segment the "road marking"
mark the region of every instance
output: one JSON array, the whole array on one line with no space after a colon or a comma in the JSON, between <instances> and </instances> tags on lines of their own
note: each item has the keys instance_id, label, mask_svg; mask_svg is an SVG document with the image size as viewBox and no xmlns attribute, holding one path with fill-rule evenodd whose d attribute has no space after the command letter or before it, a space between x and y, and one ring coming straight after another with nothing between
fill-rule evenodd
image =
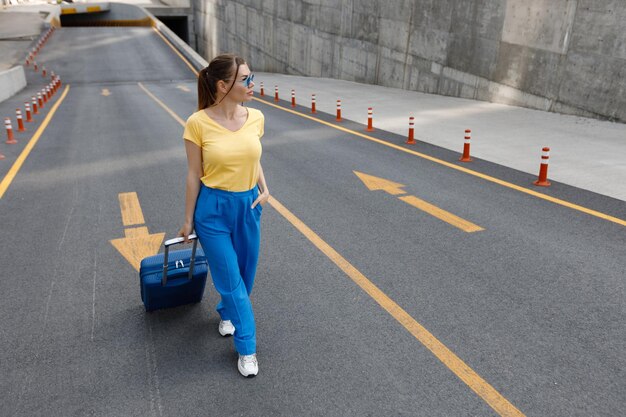
<instances>
[{"instance_id":1,"label":"road marking","mask_svg":"<svg viewBox=\"0 0 626 417\"><path fill-rule=\"evenodd\" d=\"M277 200L270 196L269 203L275 209L309 240L359 286L404 327L421 343L433 353L439 360L499 414L504 417L526 417L521 412L434 336L377 287L366 277ZM181 117L174 117L174 119L184 126ZM174 114L163 103L159 102L166 109L169 114ZM157 98L150 94L155 99Z\"/></svg>"},{"instance_id":2,"label":"road marking","mask_svg":"<svg viewBox=\"0 0 626 417\"><path fill-rule=\"evenodd\" d=\"M105 88L103 89L102 90L101 95L103 96L107 96L111 95L110 90L109 90Z\"/></svg>"},{"instance_id":3,"label":"road marking","mask_svg":"<svg viewBox=\"0 0 626 417\"><path fill-rule=\"evenodd\" d=\"M121 209L122 219L124 226L127 226L139 224L144 224L145 220L142 211L136 192L130 192L128 193L120 193L118 196L119 202Z\"/></svg>"},{"instance_id":4,"label":"road marking","mask_svg":"<svg viewBox=\"0 0 626 417\"><path fill-rule=\"evenodd\" d=\"M397 198L435 217L460 229L468 233L470 233L484 230L485 229L462 218L444 210L436 206L414 196L408 195L410 196L402 196Z\"/></svg>"},{"instance_id":5,"label":"road marking","mask_svg":"<svg viewBox=\"0 0 626 417\"><path fill-rule=\"evenodd\" d=\"M140 82L138 82L139 87L145 92L167 112L176 120L182 125L184 126L185 122L175 113L160 100L155 96Z\"/></svg>"},{"instance_id":6,"label":"road marking","mask_svg":"<svg viewBox=\"0 0 626 417\"><path fill-rule=\"evenodd\" d=\"M347 133L352 134L371 141L403 152L411 154L430 161L500 185L556 204L560 205L624 226L626 226L626 220L622 219L591 209L523 187L508 182L479 172L418 152L372 137L362 133L345 128L287 108L254 97L253 99L259 102L310 120Z\"/></svg>"},{"instance_id":7,"label":"road marking","mask_svg":"<svg viewBox=\"0 0 626 417\"><path fill-rule=\"evenodd\" d=\"M149 235L148 228L145 226L142 226L133 228L128 228L124 229L125 237L129 238L138 237Z\"/></svg>"},{"instance_id":8,"label":"road marking","mask_svg":"<svg viewBox=\"0 0 626 417\"><path fill-rule=\"evenodd\" d=\"M0 199L2 198L10 185L21 168L21 167L38 141L60 105L68 94L71 85L66 85L63 93L56 103L54 105L42 123L31 138L10 169L0 183Z\"/></svg>"},{"instance_id":9,"label":"road marking","mask_svg":"<svg viewBox=\"0 0 626 417\"><path fill-rule=\"evenodd\" d=\"M397 197L403 201L427 213L464 231L470 233L484 230L485 229L462 218L444 210L434 205L414 196L405 196ZM357 171L353 171L366 186L370 191L382 190L392 195L407 194L402 189L405 185L382 178L362 173Z\"/></svg>"},{"instance_id":10,"label":"road marking","mask_svg":"<svg viewBox=\"0 0 626 417\"><path fill-rule=\"evenodd\" d=\"M189 92L191 91L187 86L180 84L175 87L185 92Z\"/></svg>"},{"instance_id":11,"label":"road marking","mask_svg":"<svg viewBox=\"0 0 626 417\"><path fill-rule=\"evenodd\" d=\"M141 226L139 227L131 227L124 230L125 237L110 240L110 242L127 261L132 265L135 270L139 271L141 260L149 256L157 254L161 246L166 233L161 233L149 234L147 226ZM124 226L136 225L145 223L144 218L136 192L130 192L128 193L120 193L118 196L121 214Z\"/></svg>"},{"instance_id":12,"label":"road marking","mask_svg":"<svg viewBox=\"0 0 626 417\"><path fill-rule=\"evenodd\" d=\"M407 194L401 188L406 186L403 184L397 183L389 180L356 171L352 171L365 185L370 191L382 190L392 195Z\"/></svg>"},{"instance_id":13,"label":"road marking","mask_svg":"<svg viewBox=\"0 0 626 417\"><path fill-rule=\"evenodd\" d=\"M420 342L427 348L447 367L501 416L524 416L521 412L434 336L414 319L396 303L377 287L357 269L285 207L272 196L268 202L286 219L359 286L395 319L401 324Z\"/></svg>"},{"instance_id":14,"label":"road marking","mask_svg":"<svg viewBox=\"0 0 626 417\"><path fill-rule=\"evenodd\" d=\"M135 270L139 272L141 260L142 260L146 257L157 254L165 237L165 233L157 233L155 234L147 234L134 237L127 237L109 240L110 242Z\"/></svg>"}]
</instances>

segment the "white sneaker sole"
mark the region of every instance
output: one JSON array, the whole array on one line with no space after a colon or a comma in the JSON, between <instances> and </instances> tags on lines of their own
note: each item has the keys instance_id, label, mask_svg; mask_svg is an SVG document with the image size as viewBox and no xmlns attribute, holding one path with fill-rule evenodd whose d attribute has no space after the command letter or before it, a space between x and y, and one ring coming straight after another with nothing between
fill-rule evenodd
<instances>
[{"instance_id":1,"label":"white sneaker sole","mask_svg":"<svg viewBox=\"0 0 626 417\"><path fill-rule=\"evenodd\" d=\"M258 368L256 373L251 373L247 374L245 370L240 365L238 360L238 370L241 375L247 378L252 378L258 375Z\"/></svg>"},{"instance_id":2,"label":"white sneaker sole","mask_svg":"<svg viewBox=\"0 0 626 417\"><path fill-rule=\"evenodd\" d=\"M224 332L220 329L218 329L218 331L222 337L230 337L234 335L234 332L230 333L232 332Z\"/></svg>"},{"instance_id":3,"label":"white sneaker sole","mask_svg":"<svg viewBox=\"0 0 626 417\"><path fill-rule=\"evenodd\" d=\"M235 330L234 327L232 331L223 330L221 326L218 326L218 331L222 337L226 337L233 336L235 331Z\"/></svg>"}]
</instances>

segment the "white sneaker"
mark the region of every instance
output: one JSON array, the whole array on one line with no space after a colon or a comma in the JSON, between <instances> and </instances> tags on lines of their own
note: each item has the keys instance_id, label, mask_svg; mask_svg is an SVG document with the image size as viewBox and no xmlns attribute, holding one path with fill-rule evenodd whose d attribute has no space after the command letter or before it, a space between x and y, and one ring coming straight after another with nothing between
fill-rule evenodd
<instances>
[{"instance_id":1,"label":"white sneaker","mask_svg":"<svg viewBox=\"0 0 626 417\"><path fill-rule=\"evenodd\" d=\"M233 336L235 331L235 328L230 320L221 320L219 324L218 330L221 336L225 337L229 336Z\"/></svg>"},{"instance_id":2,"label":"white sneaker","mask_svg":"<svg viewBox=\"0 0 626 417\"><path fill-rule=\"evenodd\" d=\"M251 355L239 355L238 364L238 369L241 374L245 377L255 377L258 373L258 363L257 358L255 353Z\"/></svg>"}]
</instances>

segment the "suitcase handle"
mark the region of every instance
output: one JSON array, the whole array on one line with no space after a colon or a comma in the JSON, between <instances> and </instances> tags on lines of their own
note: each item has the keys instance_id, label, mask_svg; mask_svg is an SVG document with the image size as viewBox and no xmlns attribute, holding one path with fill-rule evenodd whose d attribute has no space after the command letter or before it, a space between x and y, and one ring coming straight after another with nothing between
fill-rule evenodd
<instances>
[{"instance_id":1,"label":"suitcase handle","mask_svg":"<svg viewBox=\"0 0 626 417\"><path fill-rule=\"evenodd\" d=\"M164 259L162 279L162 286L165 286L167 282L168 262L169 248L170 246L182 243L185 241L184 237L178 237L165 241L164 246ZM195 261L195 257L198 239L196 234L190 234L188 237L189 240L193 240L193 246L189 269L189 274L188 279L191 280L193 276L193 272Z\"/></svg>"}]
</instances>

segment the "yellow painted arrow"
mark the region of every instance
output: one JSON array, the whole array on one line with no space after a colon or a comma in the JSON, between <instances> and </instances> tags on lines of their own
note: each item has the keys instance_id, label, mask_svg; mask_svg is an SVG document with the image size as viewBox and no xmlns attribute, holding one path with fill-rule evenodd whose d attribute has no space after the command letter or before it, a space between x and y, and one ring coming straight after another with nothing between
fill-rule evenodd
<instances>
[{"instance_id":1,"label":"yellow painted arrow","mask_svg":"<svg viewBox=\"0 0 626 417\"><path fill-rule=\"evenodd\" d=\"M122 219L124 226L136 225L145 223L145 221L138 198L137 194L134 192L127 193L120 193L118 196L121 211Z\"/></svg>"},{"instance_id":2,"label":"yellow painted arrow","mask_svg":"<svg viewBox=\"0 0 626 417\"><path fill-rule=\"evenodd\" d=\"M190 92L190 89L187 87L183 85L178 85L177 88L181 90L186 92Z\"/></svg>"},{"instance_id":3,"label":"yellow painted arrow","mask_svg":"<svg viewBox=\"0 0 626 417\"><path fill-rule=\"evenodd\" d=\"M139 272L141 260L149 256L157 254L165 237L165 233L149 234L147 226L125 228L125 237L111 240L109 241L127 261ZM125 226L135 225L144 223L144 218L136 192L130 193L121 193L118 195L123 222Z\"/></svg>"},{"instance_id":4,"label":"yellow painted arrow","mask_svg":"<svg viewBox=\"0 0 626 417\"><path fill-rule=\"evenodd\" d=\"M477 225L427 202L412 195L405 195L397 198L406 203L462 230L469 233L485 230ZM383 190L392 195L405 194L405 191L401 190L404 185L384 179L355 171L353 171L361 180L369 190Z\"/></svg>"},{"instance_id":5,"label":"yellow painted arrow","mask_svg":"<svg viewBox=\"0 0 626 417\"><path fill-rule=\"evenodd\" d=\"M382 190L392 195L406 194L406 192L400 188L405 186L405 185L381 178L362 173L357 171L353 171L365 185L369 190L373 191L378 190Z\"/></svg>"},{"instance_id":6,"label":"yellow painted arrow","mask_svg":"<svg viewBox=\"0 0 626 417\"><path fill-rule=\"evenodd\" d=\"M101 95L105 96L109 96L111 94L109 90L105 88L106 89L102 89Z\"/></svg>"},{"instance_id":7,"label":"yellow painted arrow","mask_svg":"<svg viewBox=\"0 0 626 417\"><path fill-rule=\"evenodd\" d=\"M403 201L448 223L466 232L470 233L484 230L485 229L464 219L416 197L411 195L398 197L398 198Z\"/></svg>"}]
</instances>

